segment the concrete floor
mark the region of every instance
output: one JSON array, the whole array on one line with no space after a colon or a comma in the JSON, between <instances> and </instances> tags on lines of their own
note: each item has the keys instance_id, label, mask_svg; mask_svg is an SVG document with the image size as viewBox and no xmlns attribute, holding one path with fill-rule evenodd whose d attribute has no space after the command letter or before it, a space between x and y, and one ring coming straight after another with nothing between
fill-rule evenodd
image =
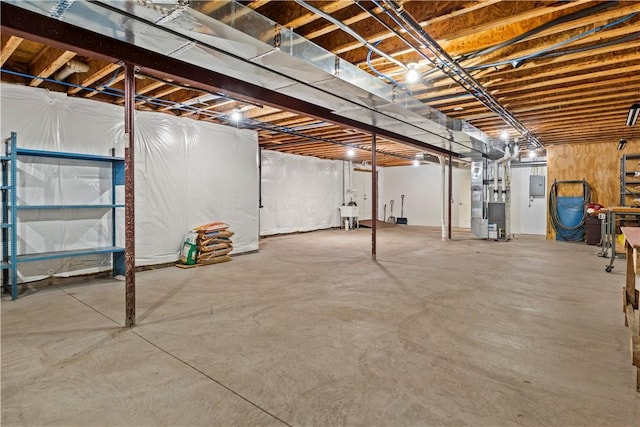
<instances>
[{"instance_id":1,"label":"concrete floor","mask_svg":"<svg viewBox=\"0 0 640 427\"><path fill-rule=\"evenodd\" d=\"M233 262L187 270L170 267L137 274L138 326L124 330L124 283L109 279L29 291L17 301L2 300L2 425L215 425L376 426L473 425L640 426L640 393L635 392L635 374L629 358L629 338L621 310L624 263L619 260L613 273L607 274L595 247L546 241L536 237L522 237L508 243L474 240L459 232L453 242L440 242L438 230L415 227L397 227L379 231L378 263L370 261L370 230L332 230L264 239L259 253L235 257Z\"/></svg>"}]
</instances>

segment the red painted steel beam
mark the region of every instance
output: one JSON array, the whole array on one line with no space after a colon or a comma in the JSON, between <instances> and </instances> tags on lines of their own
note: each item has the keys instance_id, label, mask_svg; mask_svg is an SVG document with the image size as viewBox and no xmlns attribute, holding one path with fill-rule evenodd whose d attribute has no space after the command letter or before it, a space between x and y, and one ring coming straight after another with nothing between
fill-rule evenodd
<instances>
[{"instance_id":1,"label":"red painted steel beam","mask_svg":"<svg viewBox=\"0 0 640 427\"><path fill-rule=\"evenodd\" d=\"M2 18L0 28L3 33L14 35L59 48L74 51L79 55L92 57L110 62L122 61L137 65L143 73L153 74L160 77L180 81L202 90L212 92L219 92L248 102L262 104L349 128L357 129L370 134L375 133L380 136L430 152L461 157L459 154L385 129L336 115L329 109L210 70L191 64L97 33L22 8L2 1L0 10Z\"/></svg>"},{"instance_id":2,"label":"red painted steel beam","mask_svg":"<svg viewBox=\"0 0 640 427\"><path fill-rule=\"evenodd\" d=\"M377 155L376 150L377 136L373 132L372 137L372 198L372 259L376 261L377 253L377 201L378 197L377 190Z\"/></svg>"},{"instance_id":3,"label":"red painted steel beam","mask_svg":"<svg viewBox=\"0 0 640 427\"><path fill-rule=\"evenodd\" d=\"M134 135L135 91L135 82L134 65L129 63L125 63L125 97L124 116L125 148L125 327L133 327L135 323L135 226L134 173L135 175L134 165L135 139Z\"/></svg>"}]
</instances>

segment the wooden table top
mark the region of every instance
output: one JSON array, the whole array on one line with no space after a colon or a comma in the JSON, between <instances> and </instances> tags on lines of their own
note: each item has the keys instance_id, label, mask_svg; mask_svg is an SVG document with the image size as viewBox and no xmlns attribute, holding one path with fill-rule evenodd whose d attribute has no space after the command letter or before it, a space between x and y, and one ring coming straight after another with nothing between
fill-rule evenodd
<instances>
[{"instance_id":1,"label":"wooden table top","mask_svg":"<svg viewBox=\"0 0 640 427\"><path fill-rule=\"evenodd\" d=\"M640 208L626 207L622 207L618 206L616 207L611 207L603 209L611 212L618 213L640 214Z\"/></svg>"},{"instance_id":2,"label":"wooden table top","mask_svg":"<svg viewBox=\"0 0 640 427\"><path fill-rule=\"evenodd\" d=\"M621 231L624 235L626 240L632 248L640 248L640 227L621 227Z\"/></svg>"}]
</instances>

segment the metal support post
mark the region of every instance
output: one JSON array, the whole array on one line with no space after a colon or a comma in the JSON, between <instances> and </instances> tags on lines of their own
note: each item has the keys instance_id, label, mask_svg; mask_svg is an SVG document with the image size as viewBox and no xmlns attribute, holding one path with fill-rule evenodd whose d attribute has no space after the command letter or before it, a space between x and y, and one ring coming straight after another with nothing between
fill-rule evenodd
<instances>
[{"instance_id":1,"label":"metal support post","mask_svg":"<svg viewBox=\"0 0 640 427\"><path fill-rule=\"evenodd\" d=\"M448 207L448 239L451 240L452 238L452 203L453 199L452 194L452 157L453 156L449 155L448 160L449 164L448 177L448 202L449 200Z\"/></svg>"},{"instance_id":2,"label":"metal support post","mask_svg":"<svg viewBox=\"0 0 640 427\"><path fill-rule=\"evenodd\" d=\"M372 138L372 202L371 200L372 206L372 259L376 261L377 243L377 197L378 199L377 190L377 166L376 143L376 133L372 133Z\"/></svg>"},{"instance_id":3,"label":"metal support post","mask_svg":"<svg viewBox=\"0 0 640 427\"><path fill-rule=\"evenodd\" d=\"M125 63L125 113L124 117L125 149L125 275L126 279L125 304L125 327L132 327L135 323L135 221L134 188L134 153L135 149L134 140L135 85L134 68L134 64Z\"/></svg>"}]
</instances>

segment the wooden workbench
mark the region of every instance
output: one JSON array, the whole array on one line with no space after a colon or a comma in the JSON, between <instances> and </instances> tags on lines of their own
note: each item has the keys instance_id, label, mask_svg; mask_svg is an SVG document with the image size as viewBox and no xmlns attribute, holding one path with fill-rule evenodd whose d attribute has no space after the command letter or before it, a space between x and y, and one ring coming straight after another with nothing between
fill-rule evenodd
<instances>
[{"instance_id":1,"label":"wooden workbench","mask_svg":"<svg viewBox=\"0 0 640 427\"><path fill-rule=\"evenodd\" d=\"M623 289L623 310L625 314L625 326L628 326L631 333L631 351L632 363L636 368L636 390L640 392L640 318L638 308L638 304L640 297L640 266L638 260L638 251L640 248L640 227L621 227L621 230L625 237L625 244L627 255L626 283Z\"/></svg>"},{"instance_id":2,"label":"wooden workbench","mask_svg":"<svg viewBox=\"0 0 640 427\"><path fill-rule=\"evenodd\" d=\"M640 220L640 208L624 207L619 206L601 209L599 212L605 212L607 216L605 223L605 232L603 237L602 235L601 246L602 250L600 256L606 256L610 255L610 260L605 269L608 273L612 271L616 255L621 251L616 250L616 233L618 217L632 216Z\"/></svg>"}]
</instances>

